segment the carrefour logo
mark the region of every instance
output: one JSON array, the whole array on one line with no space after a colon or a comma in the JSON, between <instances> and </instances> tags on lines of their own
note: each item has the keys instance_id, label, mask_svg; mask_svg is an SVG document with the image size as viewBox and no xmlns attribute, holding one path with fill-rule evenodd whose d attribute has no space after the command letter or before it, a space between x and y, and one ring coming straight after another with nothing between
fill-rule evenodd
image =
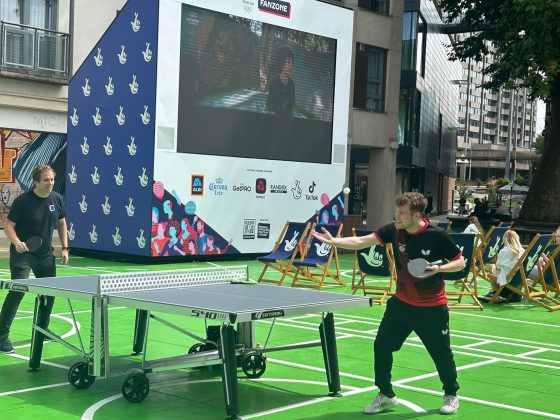
<instances>
[{"instance_id":1,"label":"carrefour logo","mask_svg":"<svg viewBox=\"0 0 560 420\"><path fill-rule=\"evenodd\" d=\"M225 194L228 190L228 186L224 182L222 178L217 178L215 181L210 183L209 186L210 191L214 192L214 195L219 196L221 196Z\"/></svg>"}]
</instances>

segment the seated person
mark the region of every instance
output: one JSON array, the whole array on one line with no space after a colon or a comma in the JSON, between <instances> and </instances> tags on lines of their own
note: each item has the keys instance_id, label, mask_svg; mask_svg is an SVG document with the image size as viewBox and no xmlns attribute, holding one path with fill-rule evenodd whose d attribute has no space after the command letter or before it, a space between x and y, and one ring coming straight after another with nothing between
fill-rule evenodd
<instances>
[{"instance_id":1,"label":"seated person","mask_svg":"<svg viewBox=\"0 0 560 420\"><path fill-rule=\"evenodd\" d=\"M508 220L512 217L509 210L500 200L496 201L496 205L497 207L495 212L495 216L501 220Z\"/></svg>"},{"instance_id":2,"label":"seated person","mask_svg":"<svg viewBox=\"0 0 560 420\"><path fill-rule=\"evenodd\" d=\"M544 252L542 253L541 253L536 264L535 265L532 269L529 275L529 278L533 280L537 280L538 278L538 266L543 267L548 263L549 259L549 258ZM559 226L555 232L555 239L554 243L557 245L560 244L560 228Z\"/></svg>"},{"instance_id":3,"label":"seated person","mask_svg":"<svg viewBox=\"0 0 560 420\"><path fill-rule=\"evenodd\" d=\"M495 265L491 264L489 280L491 283L491 289L487 295L480 298L478 300L489 301L491 297L500 286L507 284L507 276L508 274L523 254L524 250L520 242L518 234L512 230L507 230L504 234L503 239L504 247L499 251L496 263Z\"/></svg>"},{"instance_id":4,"label":"seated person","mask_svg":"<svg viewBox=\"0 0 560 420\"><path fill-rule=\"evenodd\" d=\"M469 223L469 224L465 229L463 232L464 233L476 234L481 233L479 234L484 235L484 231L479 221L478 217L472 215L468 217Z\"/></svg>"}]
</instances>

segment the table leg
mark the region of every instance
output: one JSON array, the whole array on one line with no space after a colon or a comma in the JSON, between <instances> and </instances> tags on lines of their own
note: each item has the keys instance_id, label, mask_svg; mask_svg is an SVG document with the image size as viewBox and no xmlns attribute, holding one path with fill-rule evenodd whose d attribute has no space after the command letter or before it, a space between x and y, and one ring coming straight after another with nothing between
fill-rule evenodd
<instances>
[{"instance_id":1,"label":"table leg","mask_svg":"<svg viewBox=\"0 0 560 420\"><path fill-rule=\"evenodd\" d=\"M238 394L238 390L237 367L235 349L235 331L233 325L222 325L220 332L220 347L219 351L222 359L222 379L224 390L225 401L226 405L227 419L238 419L237 415L239 411Z\"/></svg>"},{"instance_id":2,"label":"table leg","mask_svg":"<svg viewBox=\"0 0 560 420\"><path fill-rule=\"evenodd\" d=\"M42 296L41 295L36 297L33 324L41 328L46 329L48 328L50 314L54 303L54 297ZM29 365L30 371L34 371L39 370L41 361L43 346L44 334L33 328L32 333L30 356Z\"/></svg>"},{"instance_id":3,"label":"table leg","mask_svg":"<svg viewBox=\"0 0 560 420\"><path fill-rule=\"evenodd\" d=\"M149 314L148 311L144 310L137 309L135 319L134 338L132 355L138 355L143 353L144 349L144 345L147 328L147 322Z\"/></svg>"},{"instance_id":4,"label":"table leg","mask_svg":"<svg viewBox=\"0 0 560 420\"><path fill-rule=\"evenodd\" d=\"M340 380L336 340L334 320L333 312L326 315L319 327L321 342L329 389L329 396L341 396L340 392Z\"/></svg>"}]
</instances>

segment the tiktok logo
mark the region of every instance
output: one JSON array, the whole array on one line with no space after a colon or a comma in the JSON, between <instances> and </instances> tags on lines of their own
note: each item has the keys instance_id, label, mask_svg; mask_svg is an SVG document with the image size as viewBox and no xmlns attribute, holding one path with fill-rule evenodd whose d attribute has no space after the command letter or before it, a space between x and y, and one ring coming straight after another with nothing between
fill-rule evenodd
<instances>
[{"instance_id":1,"label":"tiktok logo","mask_svg":"<svg viewBox=\"0 0 560 420\"><path fill-rule=\"evenodd\" d=\"M317 184L313 181L311 185L310 185L308 189L310 194L314 193L316 185Z\"/></svg>"}]
</instances>

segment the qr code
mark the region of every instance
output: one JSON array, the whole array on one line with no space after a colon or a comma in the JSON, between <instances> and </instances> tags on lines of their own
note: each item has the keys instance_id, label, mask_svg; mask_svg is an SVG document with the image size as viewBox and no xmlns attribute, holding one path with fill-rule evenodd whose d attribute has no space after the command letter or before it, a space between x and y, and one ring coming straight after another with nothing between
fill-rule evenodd
<instances>
[{"instance_id":1,"label":"qr code","mask_svg":"<svg viewBox=\"0 0 560 420\"><path fill-rule=\"evenodd\" d=\"M255 239L256 219L244 219L243 230L243 239Z\"/></svg>"}]
</instances>

